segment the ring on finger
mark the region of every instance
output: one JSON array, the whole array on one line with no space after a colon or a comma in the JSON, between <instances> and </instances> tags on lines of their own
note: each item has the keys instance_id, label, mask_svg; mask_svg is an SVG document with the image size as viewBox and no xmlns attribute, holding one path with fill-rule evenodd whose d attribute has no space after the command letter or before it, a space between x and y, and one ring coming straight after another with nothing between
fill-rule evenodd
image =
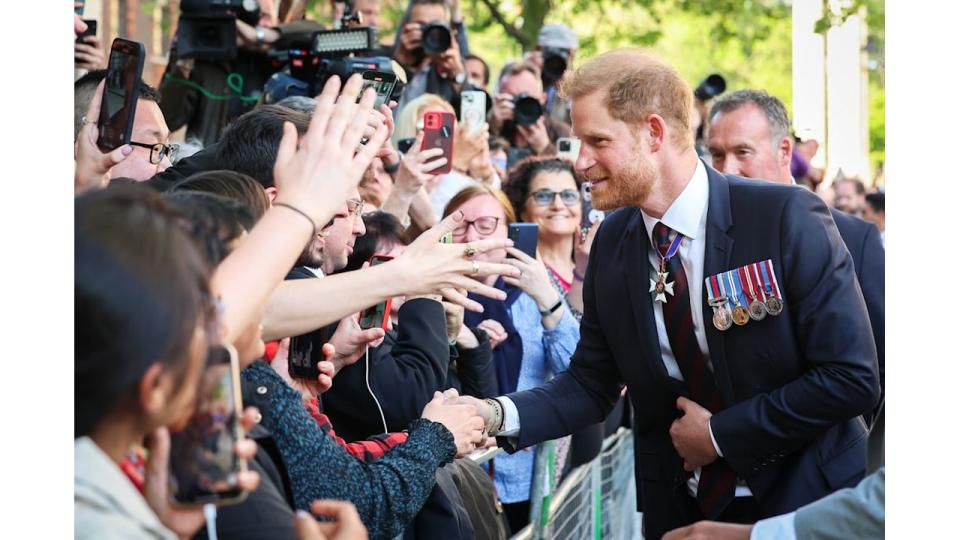
<instances>
[{"instance_id":1,"label":"ring on finger","mask_svg":"<svg viewBox=\"0 0 960 540\"><path fill-rule=\"evenodd\" d=\"M470 275L476 275L479 273L480 269L479 263L477 261L473 261L472 266L472 270Z\"/></svg>"},{"instance_id":2,"label":"ring on finger","mask_svg":"<svg viewBox=\"0 0 960 540\"><path fill-rule=\"evenodd\" d=\"M471 244L466 244L465 248L464 249L464 257L468 259L472 258L476 255L477 251Z\"/></svg>"}]
</instances>

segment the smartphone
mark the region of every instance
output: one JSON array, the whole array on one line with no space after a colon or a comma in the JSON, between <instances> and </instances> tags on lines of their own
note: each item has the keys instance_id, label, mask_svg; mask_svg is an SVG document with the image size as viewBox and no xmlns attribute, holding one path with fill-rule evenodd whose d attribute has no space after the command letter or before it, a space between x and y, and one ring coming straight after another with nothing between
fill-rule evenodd
<instances>
[{"instance_id":1,"label":"smartphone","mask_svg":"<svg viewBox=\"0 0 960 540\"><path fill-rule=\"evenodd\" d=\"M603 220L605 216L605 212L596 209L592 207L591 183L586 181L580 186L582 207L581 222L581 232L585 238L591 226L598 222Z\"/></svg>"},{"instance_id":2,"label":"smartphone","mask_svg":"<svg viewBox=\"0 0 960 540\"><path fill-rule=\"evenodd\" d=\"M486 93L482 91L462 91L460 97L460 121L466 125L470 131L474 132L480 129L486 118Z\"/></svg>"},{"instance_id":3,"label":"smartphone","mask_svg":"<svg viewBox=\"0 0 960 540\"><path fill-rule=\"evenodd\" d=\"M455 120L454 114L449 112L435 112L431 111L426 113L424 117L424 136L421 149L442 148L443 152L442 157L447 158L447 163L441 168L433 170L431 174L444 174L449 173L452 169L452 158L454 138Z\"/></svg>"},{"instance_id":4,"label":"smartphone","mask_svg":"<svg viewBox=\"0 0 960 540\"><path fill-rule=\"evenodd\" d=\"M98 124L99 128L98 146L107 153L130 142L144 65L144 47L141 43L117 38L112 43Z\"/></svg>"},{"instance_id":5,"label":"smartphone","mask_svg":"<svg viewBox=\"0 0 960 540\"><path fill-rule=\"evenodd\" d=\"M97 32L97 20L91 19L83 19L83 22L87 25L87 29L81 34L77 35L76 40L77 43L82 43L85 37L90 36L96 36Z\"/></svg>"},{"instance_id":6,"label":"smartphone","mask_svg":"<svg viewBox=\"0 0 960 540\"><path fill-rule=\"evenodd\" d=\"M358 96L358 102L366 88L371 87L375 90L377 97L374 105L374 109L379 109L381 105L387 103L393 91L397 79L396 74L377 71L364 71L362 75L363 79L363 86L361 92L361 96Z\"/></svg>"},{"instance_id":7,"label":"smartphone","mask_svg":"<svg viewBox=\"0 0 960 540\"><path fill-rule=\"evenodd\" d=\"M508 238L514 242L514 247L522 251L531 257L536 258L538 231L538 226L534 223L513 223L508 226Z\"/></svg>"},{"instance_id":8,"label":"smartphone","mask_svg":"<svg viewBox=\"0 0 960 540\"><path fill-rule=\"evenodd\" d=\"M362 311L359 317L359 327L364 330L372 328L379 327L386 331L389 326L389 321L392 304L392 297L388 299ZM369 262L371 267L384 263L393 259L393 257L376 254L369 259Z\"/></svg>"},{"instance_id":9,"label":"smartphone","mask_svg":"<svg viewBox=\"0 0 960 540\"><path fill-rule=\"evenodd\" d=\"M578 138L562 137L557 139L557 154L559 158L568 160L574 162L578 159L580 148L580 141Z\"/></svg>"},{"instance_id":10,"label":"smartphone","mask_svg":"<svg viewBox=\"0 0 960 540\"><path fill-rule=\"evenodd\" d=\"M176 504L192 506L213 503L220 505L241 502L247 495L238 485L238 473L247 469L246 462L235 454L236 443L241 439L240 415L242 411L239 366L236 350L231 346L217 346L209 348L205 369L198 384L198 393L195 411L184 428L171 432L170 477L172 498Z\"/></svg>"},{"instance_id":11,"label":"smartphone","mask_svg":"<svg viewBox=\"0 0 960 540\"><path fill-rule=\"evenodd\" d=\"M291 377L312 380L316 380L320 373L316 364L322 360L322 344L329 342L338 325L332 324L307 334L291 337L288 349L288 372ZM314 347L318 342L321 347Z\"/></svg>"},{"instance_id":12,"label":"smartphone","mask_svg":"<svg viewBox=\"0 0 960 540\"><path fill-rule=\"evenodd\" d=\"M405 138L397 141L397 147L398 151L402 154L406 154L410 149L413 145L415 141L415 138Z\"/></svg>"}]
</instances>

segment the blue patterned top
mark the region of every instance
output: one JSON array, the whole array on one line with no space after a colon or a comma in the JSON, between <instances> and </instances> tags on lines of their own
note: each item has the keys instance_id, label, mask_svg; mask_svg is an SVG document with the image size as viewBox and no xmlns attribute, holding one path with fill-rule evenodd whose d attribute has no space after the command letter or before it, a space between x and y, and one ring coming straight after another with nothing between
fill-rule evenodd
<instances>
[{"instance_id":1,"label":"blue patterned top","mask_svg":"<svg viewBox=\"0 0 960 540\"><path fill-rule=\"evenodd\" d=\"M553 330L545 331L536 301L522 292L510 308L510 316L523 342L523 355L517 389L519 391L537 387L569 367L571 357L579 340L579 325L565 301L561 320ZM529 500L534 467L536 446L530 446L511 455L501 454L494 458L495 471L494 482L502 503L515 503Z\"/></svg>"}]
</instances>

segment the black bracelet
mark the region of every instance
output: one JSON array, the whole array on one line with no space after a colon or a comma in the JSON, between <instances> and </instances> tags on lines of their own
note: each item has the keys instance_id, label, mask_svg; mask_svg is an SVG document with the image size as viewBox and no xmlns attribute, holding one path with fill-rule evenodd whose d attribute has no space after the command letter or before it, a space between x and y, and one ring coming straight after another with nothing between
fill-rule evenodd
<instances>
[{"instance_id":1,"label":"black bracelet","mask_svg":"<svg viewBox=\"0 0 960 540\"><path fill-rule=\"evenodd\" d=\"M276 207L284 207L289 209L301 215L308 220L311 225L312 229L312 233L310 237L311 241L315 237L317 233L317 229L315 221L307 214L301 210L287 203L281 202L273 202L272 205Z\"/></svg>"},{"instance_id":2,"label":"black bracelet","mask_svg":"<svg viewBox=\"0 0 960 540\"><path fill-rule=\"evenodd\" d=\"M554 313L563 305L563 301L561 296L557 301L552 307L547 310L541 310L539 311L542 316L548 316Z\"/></svg>"}]
</instances>

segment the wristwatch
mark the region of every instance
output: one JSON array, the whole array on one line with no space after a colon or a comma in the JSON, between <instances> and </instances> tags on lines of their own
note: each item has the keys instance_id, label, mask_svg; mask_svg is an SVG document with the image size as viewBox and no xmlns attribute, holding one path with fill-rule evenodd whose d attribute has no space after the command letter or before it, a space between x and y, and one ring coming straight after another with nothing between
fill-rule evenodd
<instances>
[{"instance_id":1,"label":"wristwatch","mask_svg":"<svg viewBox=\"0 0 960 540\"><path fill-rule=\"evenodd\" d=\"M265 36L265 31L263 27L257 26L255 30L256 39L257 43L263 43L265 40L266 34Z\"/></svg>"}]
</instances>

